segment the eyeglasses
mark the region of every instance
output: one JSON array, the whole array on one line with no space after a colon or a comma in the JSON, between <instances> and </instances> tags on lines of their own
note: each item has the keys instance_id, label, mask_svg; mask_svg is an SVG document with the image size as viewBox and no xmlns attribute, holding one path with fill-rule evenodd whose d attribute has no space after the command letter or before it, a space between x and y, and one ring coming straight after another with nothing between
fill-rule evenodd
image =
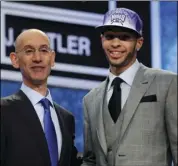
<instances>
[{"instance_id":1,"label":"eyeglasses","mask_svg":"<svg viewBox=\"0 0 178 166\"><path fill-rule=\"evenodd\" d=\"M36 52L37 51L41 54L43 55L48 54L52 51L49 47L40 47L36 49L37 48L31 47L26 47L21 50L19 51L16 51L16 53L20 53L21 52L25 54L26 55L34 55Z\"/></svg>"},{"instance_id":2,"label":"eyeglasses","mask_svg":"<svg viewBox=\"0 0 178 166\"><path fill-rule=\"evenodd\" d=\"M118 35L114 34L103 34L104 38L107 40L112 40L116 38L118 38L123 41L127 41L135 39L136 37L132 35L126 34L122 34Z\"/></svg>"}]
</instances>

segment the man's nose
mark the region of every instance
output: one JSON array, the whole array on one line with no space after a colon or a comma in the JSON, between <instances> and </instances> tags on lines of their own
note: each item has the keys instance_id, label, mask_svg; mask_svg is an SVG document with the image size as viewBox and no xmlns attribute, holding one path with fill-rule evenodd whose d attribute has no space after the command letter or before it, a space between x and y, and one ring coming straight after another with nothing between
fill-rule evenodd
<instances>
[{"instance_id":1,"label":"man's nose","mask_svg":"<svg viewBox=\"0 0 178 166\"><path fill-rule=\"evenodd\" d=\"M42 60L40 52L37 50L36 50L33 55L32 61L33 60L35 62L41 62Z\"/></svg>"},{"instance_id":2,"label":"man's nose","mask_svg":"<svg viewBox=\"0 0 178 166\"><path fill-rule=\"evenodd\" d=\"M114 47L119 47L121 44L121 42L119 38L114 38L112 41L111 45Z\"/></svg>"}]
</instances>

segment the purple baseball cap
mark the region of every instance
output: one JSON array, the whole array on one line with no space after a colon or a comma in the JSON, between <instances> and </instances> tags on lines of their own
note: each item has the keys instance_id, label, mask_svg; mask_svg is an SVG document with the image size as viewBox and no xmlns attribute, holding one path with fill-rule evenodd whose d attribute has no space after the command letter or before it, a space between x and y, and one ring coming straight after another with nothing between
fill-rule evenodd
<instances>
[{"instance_id":1,"label":"purple baseball cap","mask_svg":"<svg viewBox=\"0 0 178 166\"><path fill-rule=\"evenodd\" d=\"M101 32L103 32L109 29L120 27L121 28L125 28L129 30L133 30L137 34L140 36L142 36L142 32L143 24L141 19L137 13L129 9L123 8L117 8L107 12L104 16L103 24L99 26L98 26L95 28Z\"/></svg>"}]
</instances>

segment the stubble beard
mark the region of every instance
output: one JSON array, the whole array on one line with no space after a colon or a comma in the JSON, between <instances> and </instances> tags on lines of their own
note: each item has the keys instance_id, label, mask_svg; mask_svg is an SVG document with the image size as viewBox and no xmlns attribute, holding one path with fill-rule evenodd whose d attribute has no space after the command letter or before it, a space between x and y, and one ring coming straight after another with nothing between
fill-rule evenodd
<instances>
[{"instance_id":1,"label":"stubble beard","mask_svg":"<svg viewBox=\"0 0 178 166\"><path fill-rule=\"evenodd\" d=\"M136 52L134 51L136 51L135 48L134 48L132 52L129 52L125 59L124 60L124 61L117 63L113 63L112 60L111 62L107 56L106 56L110 66L112 67L121 68L125 67L126 66L133 61Z\"/></svg>"}]
</instances>

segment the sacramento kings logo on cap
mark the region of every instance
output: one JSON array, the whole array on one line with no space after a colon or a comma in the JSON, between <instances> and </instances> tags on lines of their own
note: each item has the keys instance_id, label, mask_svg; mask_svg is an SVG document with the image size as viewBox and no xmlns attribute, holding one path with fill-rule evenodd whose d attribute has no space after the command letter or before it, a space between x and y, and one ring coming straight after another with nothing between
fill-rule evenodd
<instances>
[{"instance_id":1,"label":"sacramento kings logo on cap","mask_svg":"<svg viewBox=\"0 0 178 166\"><path fill-rule=\"evenodd\" d=\"M113 10L107 12L104 17L103 24L95 28L97 29L101 32L102 32L108 29L112 29L112 27L117 27L126 28L132 30L138 34L140 36L142 36L142 30L143 24L141 19L137 13L129 9L123 8L117 8Z\"/></svg>"}]
</instances>

